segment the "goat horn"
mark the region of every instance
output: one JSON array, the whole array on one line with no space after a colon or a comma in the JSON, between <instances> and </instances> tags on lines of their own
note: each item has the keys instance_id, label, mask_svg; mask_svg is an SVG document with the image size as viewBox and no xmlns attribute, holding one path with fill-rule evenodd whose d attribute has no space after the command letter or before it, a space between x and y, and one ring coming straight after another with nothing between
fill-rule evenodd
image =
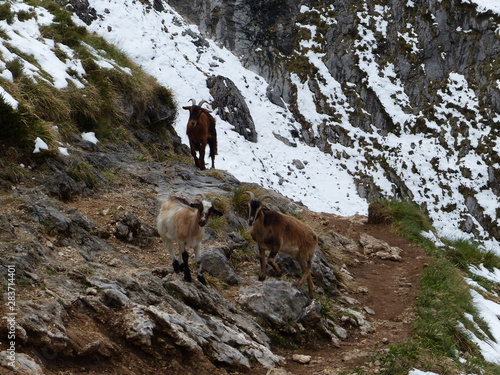
<instances>
[{"instance_id":1,"label":"goat horn","mask_svg":"<svg viewBox=\"0 0 500 375\"><path fill-rule=\"evenodd\" d=\"M209 103L205 100L201 100L198 104L199 108L200 107L205 103Z\"/></svg>"},{"instance_id":2,"label":"goat horn","mask_svg":"<svg viewBox=\"0 0 500 375\"><path fill-rule=\"evenodd\" d=\"M245 191L244 193L243 191L243 194L247 194L249 195L251 200L254 200L255 196L254 196L253 192L249 191Z\"/></svg>"},{"instance_id":3,"label":"goat horn","mask_svg":"<svg viewBox=\"0 0 500 375\"><path fill-rule=\"evenodd\" d=\"M219 201L222 201L217 197L216 197L212 199L211 202L212 205L217 201L221 202Z\"/></svg>"},{"instance_id":4,"label":"goat horn","mask_svg":"<svg viewBox=\"0 0 500 375\"><path fill-rule=\"evenodd\" d=\"M202 202L204 198L202 194L197 194L195 198L195 201L198 202Z\"/></svg>"},{"instance_id":5,"label":"goat horn","mask_svg":"<svg viewBox=\"0 0 500 375\"><path fill-rule=\"evenodd\" d=\"M274 198L272 196L268 195L265 195L259 199L259 203L260 201L262 204L263 200L267 199L271 199L274 203Z\"/></svg>"},{"instance_id":6,"label":"goat horn","mask_svg":"<svg viewBox=\"0 0 500 375\"><path fill-rule=\"evenodd\" d=\"M196 103L195 99L192 98L188 101L192 101L191 102L193 106L197 104Z\"/></svg>"}]
</instances>

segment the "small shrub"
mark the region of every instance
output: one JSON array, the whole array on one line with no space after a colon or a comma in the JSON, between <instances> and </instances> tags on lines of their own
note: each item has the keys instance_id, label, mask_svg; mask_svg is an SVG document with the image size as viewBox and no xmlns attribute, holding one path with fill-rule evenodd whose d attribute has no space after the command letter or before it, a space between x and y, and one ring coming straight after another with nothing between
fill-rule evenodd
<instances>
[{"instance_id":1,"label":"small shrub","mask_svg":"<svg viewBox=\"0 0 500 375\"><path fill-rule=\"evenodd\" d=\"M97 186L99 181L99 177L89 164L82 162L76 162L71 164L68 171L68 175L77 181L84 182L88 188L92 189Z\"/></svg>"},{"instance_id":2,"label":"small shrub","mask_svg":"<svg viewBox=\"0 0 500 375\"><path fill-rule=\"evenodd\" d=\"M3 40L7 40L6 41L11 39L8 35L6 31L2 28L0 28L0 38L5 39Z\"/></svg>"},{"instance_id":3,"label":"small shrub","mask_svg":"<svg viewBox=\"0 0 500 375\"><path fill-rule=\"evenodd\" d=\"M22 10L17 13L17 17L19 21L23 22L33 18L37 16L36 15L34 12L35 11L28 11Z\"/></svg>"},{"instance_id":4,"label":"small shrub","mask_svg":"<svg viewBox=\"0 0 500 375\"><path fill-rule=\"evenodd\" d=\"M41 119L48 122L61 123L67 122L70 120L72 111L66 99L59 90L50 84L44 81L36 82L27 77L22 77L19 81L19 90L22 96L23 101L28 107L31 113L33 113Z\"/></svg>"},{"instance_id":5,"label":"small shrub","mask_svg":"<svg viewBox=\"0 0 500 375\"><path fill-rule=\"evenodd\" d=\"M59 135L57 131L54 127L52 123L40 120L34 120L31 125L31 136L34 141L37 137L41 139L49 145L49 149L53 148L53 147L59 139Z\"/></svg>"},{"instance_id":6,"label":"small shrub","mask_svg":"<svg viewBox=\"0 0 500 375\"><path fill-rule=\"evenodd\" d=\"M24 138L27 133L27 125L19 111L14 109L10 104L6 102L5 98L0 94L0 140L7 141L14 141L20 138Z\"/></svg>"},{"instance_id":7,"label":"small shrub","mask_svg":"<svg viewBox=\"0 0 500 375\"><path fill-rule=\"evenodd\" d=\"M40 28L42 35L47 38L63 44L69 47L76 47L80 45L82 38L88 34L87 28L83 26L78 26L73 22L71 13L65 10L56 4L53 4L45 7L54 15L53 23Z\"/></svg>"},{"instance_id":8,"label":"small shrub","mask_svg":"<svg viewBox=\"0 0 500 375\"><path fill-rule=\"evenodd\" d=\"M225 226L226 228L227 222L225 217L224 215L222 216L214 216L210 217L209 222L208 220L207 227L208 227L215 231L216 235L220 237L225 233L224 230Z\"/></svg>"},{"instance_id":9,"label":"small shrub","mask_svg":"<svg viewBox=\"0 0 500 375\"><path fill-rule=\"evenodd\" d=\"M10 71L12 74L15 81L23 76L23 70L24 64L20 58L16 58L14 59L5 63L6 67L6 69Z\"/></svg>"},{"instance_id":10,"label":"small shrub","mask_svg":"<svg viewBox=\"0 0 500 375\"><path fill-rule=\"evenodd\" d=\"M27 170L19 165L10 163L6 165L0 169L0 178L3 180L9 181L13 183L18 183L22 181L23 179L27 174Z\"/></svg>"},{"instance_id":11,"label":"small shrub","mask_svg":"<svg viewBox=\"0 0 500 375\"><path fill-rule=\"evenodd\" d=\"M10 3L7 2L3 4L0 4L0 20L4 20L7 21L8 24L11 24L13 21L14 17L14 13L12 12Z\"/></svg>"}]
</instances>

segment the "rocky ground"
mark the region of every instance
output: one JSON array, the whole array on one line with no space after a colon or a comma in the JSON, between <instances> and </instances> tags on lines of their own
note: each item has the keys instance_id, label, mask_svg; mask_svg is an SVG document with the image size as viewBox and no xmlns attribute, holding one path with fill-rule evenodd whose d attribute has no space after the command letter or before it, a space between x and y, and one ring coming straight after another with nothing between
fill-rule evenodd
<instances>
[{"instance_id":1,"label":"rocky ground","mask_svg":"<svg viewBox=\"0 0 500 375\"><path fill-rule=\"evenodd\" d=\"M330 214L309 212L299 205L277 196L279 206L307 221L320 235L320 245L314 261L314 277L317 289L314 302L291 284L297 278L296 267L284 258L280 260L287 274L279 280L271 276L263 283L257 281L258 263L254 245L244 236L245 219L231 205L232 193L242 184L224 171L198 171L183 162L153 164L142 162L131 153L92 148L86 158L101 161L98 175L103 181L92 191L77 184L62 172L67 161L55 160L48 170L35 170L30 178L1 194L0 234L0 254L3 267L14 264L16 269L16 348L19 374L215 374L237 373L268 374L335 374L364 365L375 374L381 365L371 359L392 344L404 341L410 336L419 278L427 260L424 251L397 236L387 225L369 225L363 216L345 218ZM222 229L207 229L203 262L208 282L207 288L198 282L187 283L171 271L170 261L153 226L160 200L173 192L191 197L199 193L220 196L226 211ZM0 345L0 374L10 374L5 358L8 329L2 323ZM1 318L7 317L7 285L4 281L4 294L0 308Z\"/></svg>"}]
</instances>

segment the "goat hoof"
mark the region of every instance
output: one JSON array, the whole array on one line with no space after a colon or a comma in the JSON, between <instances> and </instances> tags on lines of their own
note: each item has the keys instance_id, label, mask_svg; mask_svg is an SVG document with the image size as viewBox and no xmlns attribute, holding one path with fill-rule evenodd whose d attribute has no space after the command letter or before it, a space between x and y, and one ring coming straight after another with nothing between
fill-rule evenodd
<instances>
[{"instance_id":1,"label":"goat hoof","mask_svg":"<svg viewBox=\"0 0 500 375\"><path fill-rule=\"evenodd\" d=\"M178 261L179 260L174 260L172 266L173 264L173 268L175 273L179 273L181 271L181 267Z\"/></svg>"},{"instance_id":2,"label":"goat hoof","mask_svg":"<svg viewBox=\"0 0 500 375\"><path fill-rule=\"evenodd\" d=\"M264 276L259 276L258 280L260 281L264 281L266 277Z\"/></svg>"},{"instance_id":3,"label":"goat hoof","mask_svg":"<svg viewBox=\"0 0 500 375\"><path fill-rule=\"evenodd\" d=\"M206 278L205 280L204 276L200 275L198 275L198 281L204 285L207 285Z\"/></svg>"}]
</instances>

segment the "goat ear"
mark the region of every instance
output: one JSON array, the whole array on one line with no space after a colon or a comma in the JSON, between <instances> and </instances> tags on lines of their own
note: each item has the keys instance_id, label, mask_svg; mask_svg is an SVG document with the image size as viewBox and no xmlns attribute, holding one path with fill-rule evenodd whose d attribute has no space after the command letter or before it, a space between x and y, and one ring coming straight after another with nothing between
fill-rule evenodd
<instances>
[{"instance_id":1,"label":"goat ear","mask_svg":"<svg viewBox=\"0 0 500 375\"><path fill-rule=\"evenodd\" d=\"M220 211L214 208L213 209L213 214L217 215L218 216L223 216L223 212Z\"/></svg>"},{"instance_id":2,"label":"goat ear","mask_svg":"<svg viewBox=\"0 0 500 375\"><path fill-rule=\"evenodd\" d=\"M190 106L183 106L182 109L189 110L191 110L192 107Z\"/></svg>"}]
</instances>

